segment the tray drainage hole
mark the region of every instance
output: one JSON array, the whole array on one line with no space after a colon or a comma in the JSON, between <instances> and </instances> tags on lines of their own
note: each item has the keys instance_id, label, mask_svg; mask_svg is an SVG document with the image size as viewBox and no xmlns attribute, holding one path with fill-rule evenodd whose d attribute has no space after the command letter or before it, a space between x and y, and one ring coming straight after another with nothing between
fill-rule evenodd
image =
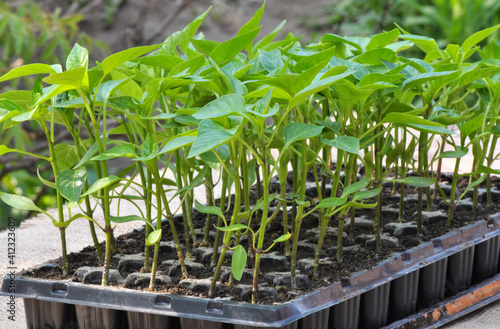
<instances>
[{"instance_id":1,"label":"tray drainage hole","mask_svg":"<svg viewBox=\"0 0 500 329\"><path fill-rule=\"evenodd\" d=\"M217 302L207 302L206 311L206 313L219 314L223 314L223 303Z\"/></svg>"},{"instance_id":2,"label":"tray drainage hole","mask_svg":"<svg viewBox=\"0 0 500 329\"><path fill-rule=\"evenodd\" d=\"M341 285L344 290L348 290L352 288L352 286L351 279L349 278L341 278L340 281Z\"/></svg>"},{"instance_id":3,"label":"tray drainage hole","mask_svg":"<svg viewBox=\"0 0 500 329\"><path fill-rule=\"evenodd\" d=\"M158 295L155 299L154 304L155 307L166 308L170 308L171 306L171 297L169 296Z\"/></svg>"},{"instance_id":4,"label":"tray drainage hole","mask_svg":"<svg viewBox=\"0 0 500 329\"><path fill-rule=\"evenodd\" d=\"M435 250L439 250L443 249L443 247L442 240L438 239L434 239L433 241L432 239L432 243Z\"/></svg>"},{"instance_id":5,"label":"tray drainage hole","mask_svg":"<svg viewBox=\"0 0 500 329\"><path fill-rule=\"evenodd\" d=\"M412 256L408 253L404 253L400 256L402 256L402 260L404 265L407 265L413 262Z\"/></svg>"},{"instance_id":6,"label":"tray drainage hole","mask_svg":"<svg viewBox=\"0 0 500 329\"><path fill-rule=\"evenodd\" d=\"M52 294L62 296L66 296L68 292L68 288L67 284L59 283L55 283L52 285L51 292Z\"/></svg>"}]
</instances>

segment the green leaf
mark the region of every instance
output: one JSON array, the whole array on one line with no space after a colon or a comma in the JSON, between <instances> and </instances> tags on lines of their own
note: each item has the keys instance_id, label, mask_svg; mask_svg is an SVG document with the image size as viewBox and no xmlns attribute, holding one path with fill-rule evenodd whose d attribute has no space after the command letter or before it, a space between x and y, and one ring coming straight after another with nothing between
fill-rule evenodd
<instances>
[{"instance_id":1,"label":"green leaf","mask_svg":"<svg viewBox=\"0 0 500 329\"><path fill-rule=\"evenodd\" d=\"M262 5L255 13L252 17L246 24L241 27L237 34L237 36L247 33L257 28L259 28L258 27L263 15L265 7L265 0Z\"/></svg>"},{"instance_id":2,"label":"green leaf","mask_svg":"<svg viewBox=\"0 0 500 329\"><path fill-rule=\"evenodd\" d=\"M77 43L76 42L72 50L68 56L66 60L66 70L70 70L81 67L87 69L88 69L88 62L89 60L88 55L88 51L86 48L82 47Z\"/></svg>"},{"instance_id":3,"label":"green leaf","mask_svg":"<svg viewBox=\"0 0 500 329\"><path fill-rule=\"evenodd\" d=\"M194 118L199 119L207 119L214 118L236 114L245 114L245 99L241 95L237 94L227 94L229 95L224 95L210 102L204 106L197 112L193 116Z\"/></svg>"},{"instance_id":4,"label":"green leaf","mask_svg":"<svg viewBox=\"0 0 500 329\"><path fill-rule=\"evenodd\" d=\"M235 279L239 281L242 277L246 265L247 259L247 253L243 246L239 245L238 244L234 250L234 252L232 258L232 273Z\"/></svg>"},{"instance_id":5,"label":"green leaf","mask_svg":"<svg viewBox=\"0 0 500 329\"><path fill-rule=\"evenodd\" d=\"M115 183L121 180L121 178L117 176L111 175L110 176L99 179L84 193L80 196L83 197L92 194Z\"/></svg>"},{"instance_id":6,"label":"green leaf","mask_svg":"<svg viewBox=\"0 0 500 329\"><path fill-rule=\"evenodd\" d=\"M414 176L409 176L411 177L407 177L404 179L399 179L385 180L388 181L395 182L404 183L411 186L418 187L425 187L430 186L435 183L435 179L434 178L430 178Z\"/></svg>"},{"instance_id":7,"label":"green leaf","mask_svg":"<svg viewBox=\"0 0 500 329\"><path fill-rule=\"evenodd\" d=\"M344 198L354 193L359 191L364 188L367 187L370 181L370 176L369 178L368 176L357 182L344 187L343 192L341 197Z\"/></svg>"},{"instance_id":8,"label":"green leaf","mask_svg":"<svg viewBox=\"0 0 500 329\"><path fill-rule=\"evenodd\" d=\"M396 53L390 49L384 48L379 48L377 49L368 50L355 59L361 63L371 65L383 65L383 60L394 64L397 60Z\"/></svg>"},{"instance_id":9,"label":"green leaf","mask_svg":"<svg viewBox=\"0 0 500 329\"><path fill-rule=\"evenodd\" d=\"M39 74L54 73L58 73L52 66L45 64L28 64L13 69L8 72L0 77L0 82L1 82L25 76Z\"/></svg>"},{"instance_id":10,"label":"green leaf","mask_svg":"<svg viewBox=\"0 0 500 329\"><path fill-rule=\"evenodd\" d=\"M467 38L463 43L462 45L462 49L463 53L467 53L471 48L492 34L497 30L500 28L500 24L494 26L480 31L475 33Z\"/></svg>"},{"instance_id":11,"label":"green leaf","mask_svg":"<svg viewBox=\"0 0 500 329\"><path fill-rule=\"evenodd\" d=\"M61 143L54 146L55 155L55 159L57 163L59 171L73 167L79 160L78 156L75 149L74 145L65 144Z\"/></svg>"},{"instance_id":12,"label":"green leaf","mask_svg":"<svg viewBox=\"0 0 500 329\"><path fill-rule=\"evenodd\" d=\"M300 60L296 63L295 68L296 72L302 72L309 69L318 64L324 62L328 62L334 55L335 51L335 47L329 47L329 48L320 52L305 57Z\"/></svg>"},{"instance_id":13,"label":"green leaf","mask_svg":"<svg viewBox=\"0 0 500 329\"><path fill-rule=\"evenodd\" d=\"M332 140L330 140L323 138L321 140L324 144L340 149L349 153L355 154L359 154L360 150L360 144L358 139L354 137L350 136L340 136Z\"/></svg>"},{"instance_id":14,"label":"green leaf","mask_svg":"<svg viewBox=\"0 0 500 329\"><path fill-rule=\"evenodd\" d=\"M179 136L181 137L177 137L170 141L163 147L159 153L159 154L163 154L165 153L174 151L180 148L185 146L190 145L196 140L196 136Z\"/></svg>"},{"instance_id":15,"label":"green leaf","mask_svg":"<svg viewBox=\"0 0 500 329\"><path fill-rule=\"evenodd\" d=\"M399 124L403 125L410 124L416 124L429 126L440 127L444 127L444 125L436 122L421 118L417 116L405 113L392 112L392 113L387 114L381 122L382 124L387 123Z\"/></svg>"},{"instance_id":16,"label":"green leaf","mask_svg":"<svg viewBox=\"0 0 500 329\"><path fill-rule=\"evenodd\" d=\"M152 231L149 235L146 240L146 245L152 245L156 244L161 240L162 234L162 229L159 229Z\"/></svg>"},{"instance_id":17,"label":"green leaf","mask_svg":"<svg viewBox=\"0 0 500 329\"><path fill-rule=\"evenodd\" d=\"M163 44L154 45L137 47L127 49L116 53L111 55L103 60L101 64L103 71L103 76L105 76L109 73L115 68L125 63L126 62L159 48Z\"/></svg>"},{"instance_id":18,"label":"green leaf","mask_svg":"<svg viewBox=\"0 0 500 329\"><path fill-rule=\"evenodd\" d=\"M283 67L285 64L282 58L281 57L281 52L277 49L268 52L261 49L259 49L259 54L258 58L260 63L269 73L269 74L273 75L277 72L281 71Z\"/></svg>"},{"instance_id":19,"label":"green leaf","mask_svg":"<svg viewBox=\"0 0 500 329\"><path fill-rule=\"evenodd\" d=\"M86 164L98 151L98 147L96 143L94 143L87 151L83 157L81 159L73 168L73 169L77 169Z\"/></svg>"},{"instance_id":20,"label":"green leaf","mask_svg":"<svg viewBox=\"0 0 500 329\"><path fill-rule=\"evenodd\" d=\"M235 37L219 45L210 53L209 57L217 63L225 62L231 59L239 53L253 41L260 31L260 27L259 27L244 34Z\"/></svg>"},{"instance_id":21,"label":"green leaf","mask_svg":"<svg viewBox=\"0 0 500 329\"><path fill-rule=\"evenodd\" d=\"M419 74L411 77L405 80L402 85L404 91L418 86L422 86L425 83L442 78L448 76L459 73L458 71L444 71L440 72L431 72Z\"/></svg>"},{"instance_id":22,"label":"green leaf","mask_svg":"<svg viewBox=\"0 0 500 329\"><path fill-rule=\"evenodd\" d=\"M347 202L347 198L343 197L328 197L330 198L323 199L318 205L318 207L325 208L329 208L338 207L343 205Z\"/></svg>"},{"instance_id":23,"label":"green leaf","mask_svg":"<svg viewBox=\"0 0 500 329\"><path fill-rule=\"evenodd\" d=\"M440 154L439 155L436 159L447 158L460 158L468 154L468 149L466 148L458 147L458 149L454 151L445 151Z\"/></svg>"},{"instance_id":24,"label":"green leaf","mask_svg":"<svg viewBox=\"0 0 500 329\"><path fill-rule=\"evenodd\" d=\"M301 123L290 123L283 129L283 133L286 141L285 148L295 142L301 140L318 136L322 132L323 128L322 126L318 126Z\"/></svg>"},{"instance_id":25,"label":"green leaf","mask_svg":"<svg viewBox=\"0 0 500 329\"><path fill-rule=\"evenodd\" d=\"M194 188L203 184L205 178L211 167L205 166L204 167L195 178L191 181L189 185L177 190L177 191L174 196L180 195L183 193L193 190Z\"/></svg>"},{"instance_id":26,"label":"green leaf","mask_svg":"<svg viewBox=\"0 0 500 329\"><path fill-rule=\"evenodd\" d=\"M400 39L408 40L412 42L425 52L429 53L435 50L439 50L439 48L435 40L431 38L422 36L414 35L405 35L407 34L399 36Z\"/></svg>"},{"instance_id":27,"label":"green leaf","mask_svg":"<svg viewBox=\"0 0 500 329\"><path fill-rule=\"evenodd\" d=\"M352 200L352 201L356 202L354 201L369 199L376 196L380 194L382 190L382 186L378 188L372 189L358 192L355 194Z\"/></svg>"},{"instance_id":28,"label":"green leaf","mask_svg":"<svg viewBox=\"0 0 500 329\"><path fill-rule=\"evenodd\" d=\"M412 128L421 132L424 132L434 134L446 134L448 135L455 134L454 132L442 127L430 126L426 125L412 124L407 124L407 127Z\"/></svg>"},{"instance_id":29,"label":"green leaf","mask_svg":"<svg viewBox=\"0 0 500 329\"><path fill-rule=\"evenodd\" d=\"M40 208L35 205L32 200L26 197L20 195L10 194L2 192L0 192L0 199L8 205L14 208L23 210L40 212L46 214L46 212Z\"/></svg>"},{"instance_id":30,"label":"green leaf","mask_svg":"<svg viewBox=\"0 0 500 329\"><path fill-rule=\"evenodd\" d=\"M113 222L118 223L124 223L134 221L142 221L146 223L148 225L154 230L155 230L155 228L150 221L141 217L137 215L119 216L120 217L109 215L108 214L108 218Z\"/></svg>"},{"instance_id":31,"label":"green leaf","mask_svg":"<svg viewBox=\"0 0 500 329\"><path fill-rule=\"evenodd\" d=\"M289 102L288 107L289 109L306 100L310 96L327 88L336 82L352 74L352 72L346 71L344 73L322 79L313 83L296 94Z\"/></svg>"},{"instance_id":32,"label":"green leaf","mask_svg":"<svg viewBox=\"0 0 500 329\"><path fill-rule=\"evenodd\" d=\"M85 77L86 69L82 67L77 68L73 69L60 73L52 73L47 77L43 79L44 82L55 85L68 85L78 87L81 85L81 80Z\"/></svg>"},{"instance_id":33,"label":"green leaf","mask_svg":"<svg viewBox=\"0 0 500 329\"><path fill-rule=\"evenodd\" d=\"M483 182L487 177L487 175L483 175L478 179L469 184L466 188L462 194L459 198L459 200L463 198L466 195L468 191L476 186L477 186Z\"/></svg>"},{"instance_id":34,"label":"green leaf","mask_svg":"<svg viewBox=\"0 0 500 329\"><path fill-rule=\"evenodd\" d=\"M362 51L362 47L357 43L353 41L351 41L349 37L344 38L334 34L326 34L321 40L321 42L329 42L345 44L349 45L356 48L358 51Z\"/></svg>"},{"instance_id":35,"label":"green leaf","mask_svg":"<svg viewBox=\"0 0 500 329\"><path fill-rule=\"evenodd\" d=\"M216 227L216 229L225 232L230 232L240 230L248 230L249 228L249 227L243 224L233 224L235 225L231 225L224 227Z\"/></svg>"},{"instance_id":36,"label":"green leaf","mask_svg":"<svg viewBox=\"0 0 500 329\"><path fill-rule=\"evenodd\" d=\"M85 167L81 167L78 169L73 170L71 169L66 169L60 172L59 173L56 178L56 185L58 190L68 201L77 203L79 201L85 182L87 176L87 172Z\"/></svg>"},{"instance_id":37,"label":"green leaf","mask_svg":"<svg viewBox=\"0 0 500 329\"><path fill-rule=\"evenodd\" d=\"M347 204L348 207L356 209L368 209L373 208L377 206L377 203L369 204L360 203L353 201L348 201Z\"/></svg>"},{"instance_id":38,"label":"green leaf","mask_svg":"<svg viewBox=\"0 0 500 329\"><path fill-rule=\"evenodd\" d=\"M284 234L279 237L273 241L275 243L284 242L290 239L291 235L290 233L286 233L288 234Z\"/></svg>"},{"instance_id":39,"label":"green leaf","mask_svg":"<svg viewBox=\"0 0 500 329\"><path fill-rule=\"evenodd\" d=\"M125 144L124 144L116 146L106 151L91 158L92 161L99 161L117 158L122 157L137 157L137 154L135 153L135 149L133 144L129 143Z\"/></svg>"},{"instance_id":40,"label":"green leaf","mask_svg":"<svg viewBox=\"0 0 500 329\"><path fill-rule=\"evenodd\" d=\"M310 202L309 201L305 201L296 199L294 200L297 205L304 207L306 207L306 208L310 206Z\"/></svg>"},{"instance_id":41,"label":"green leaf","mask_svg":"<svg viewBox=\"0 0 500 329\"><path fill-rule=\"evenodd\" d=\"M99 99L103 102L107 102L112 93L119 87L133 78L131 77L130 77L118 80L110 80L100 84L96 94Z\"/></svg>"},{"instance_id":42,"label":"green leaf","mask_svg":"<svg viewBox=\"0 0 500 329\"><path fill-rule=\"evenodd\" d=\"M190 158L213 149L218 146L223 144L235 137L236 129L225 129L222 125L215 121L211 119L204 119L200 124L198 128L198 135L196 139L193 143L187 158Z\"/></svg>"},{"instance_id":43,"label":"green leaf","mask_svg":"<svg viewBox=\"0 0 500 329\"><path fill-rule=\"evenodd\" d=\"M220 218L224 218L224 216L220 207L212 206L207 206L203 205L196 200L195 199L195 204L196 210L197 210L202 213L204 213L216 215L220 217Z\"/></svg>"},{"instance_id":44,"label":"green leaf","mask_svg":"<svg viewBox=\"0 0 500 329\"><path fill-rule=\"evenodd\" d=\"M56 184L53 182L47 180L42 177L39 171L40 166L38 167L37 168L37 175L40 181L45 185L51 188L56 189ZM1 149L1 145L0 147Z\"/></svg>"},{"instance_id":45,"label":"green leaf","mask_svg":"<svg viewBox=\"0 0 500 329\"><path fill-rule=\"evenodd\" d=\"M366 50L371 50L377 48L385 47L386 46L398 38L398 36L402 33L400 33L399 29L393 29L393 30L375 35L371 37L370 41L366 46Z\"/></svg>"}]
</instances>

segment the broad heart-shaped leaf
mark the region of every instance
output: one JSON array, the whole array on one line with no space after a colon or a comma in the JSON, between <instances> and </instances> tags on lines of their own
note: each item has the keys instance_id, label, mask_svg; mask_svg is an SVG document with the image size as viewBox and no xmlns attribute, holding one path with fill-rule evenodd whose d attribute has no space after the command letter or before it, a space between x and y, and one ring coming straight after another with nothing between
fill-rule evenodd
<instances>
[{"instance_id":1,"label":"broad heart-shaped leaf","mask_svg":"<svg viewBox=\"0 0 500 329\"><path fill-rule=\"evenodd\" d=\"M399 179L385 180L388 181L395 182L404 183L411 186L418 187L426 187L431 185L435 183L435 179L434 178L430 178L414 176L409 176L411 177L407 177L404 179Z\"/></svg>"},{"instance_id":2,"label":"broad heart-shaped leaf","mask_svg":"<svg viewBox=\"0 0 500 329\"><path fill-rule=\"evenodd\" d=\"M237 129L226 129L219 123L211 119L204 119L199 125L198 130L198 134L196 139L193 143L187 158L190 158L205 152L213 149L218 146L223 144L234 138L236 133Z\"/></svg>"},{"instance_id":3,"label":"broad heart-shaped leaf","mask_svg":"<svg viewBox=\"0 0 500 329\"><path fill-rule=\"evenodd\" d=\"M28 64L13 69L8 72L0 77L0 82L1 82L25 76L38 74L57 73L57 72L52 66L45 64Z\"/></svg>"},{"instance_id":4,"label":"broad heart-shaped leaf","mask_svg":"<svg viewBox=\"0 0 500 329\"><path fill-rule=\"evenodd\" d=\"M19 195L5 193L0 191L0 199L8 205L14 208L23 210L40 212L46 214L46 212L40 208L35 205L32 200L26 197Z\"/></svg>"},{"instance_id":5,"label":"broad heart-shaped leaf","mask_svg":"<svg viewBox=\"0 0 500 329\"><path fill-rule=\"evenodd\" d=\"M283 133L285 138L286 143L284 147L285 148L295 142L301 140L318 136L323 131L323 126L318 126L301 123L290 123L283 129Z\"/></svg>"},{"instance_id":6,"label":"broad heart-shaped leaf","mask_svg":"<svg viewBox=\"0 0 500 329\"><path fill-rule=\"evenodd\" d=\"M421 86L426 83L430 81L436 80L440 78L454 74L459 74L459 71L444 71L440 72L432 72L419 74L411 77L405 80L402 85L404 91L418 86Z\"/></svg>"},{"instance_id":7,"label":"broad heart-shaped leaf","mask_svg":"<svg viewBox=\"0 0 500 329\"><path fill-rule=\"evenodd\" d=\"M237 94L227 94L229 95L224 95L212 101L204 106L197 112L193 114L193 117L197 119L207 119L230 115L233 114L245 114L245 99L241 95Z\"/></svg>"},{"instance_id":8,"label":"broad heart-shaped leaf","mask_svg":"<svg viewBox=\"0 0 500 329\"><path fill-rule=\"evenodd\" d=\"M447 158L460 158L468 154L468 148L460 147L458 147L457 150L453 151L446 151L441 153L436 159Z\"/></svg>"},{"instance_id":9,"label":"broad heart-shaped leaf","mask_svg":"<svg viewBox=\"0 0 500 329\"><path fill-rule=\"evenodd\" d=\"M247 253L243 246L239 245L238 244L234 250L232 258L232 265L231 267L234 278L239 281L242 277L246 265L247 259Z\"/></svg>"},{"instance_id":10,"label":"broad heart-shaped leaf","mask_svg":"<svg viewBox=\"0 0 500 329\"><path fill-rule=\"evenodd\" d=\"M71 169L66 169L60 172L59 173L56 178L56 185L58 190L68 201L77 203L79 200L83 189L87 174L86 168L83 166L78 169L73 170Z\"/></svg>"},{"instance_id":11,"label":"broad heart-shaped leaf","mask_svg":"<svg viewBox=\"0 0 500 329\"><path fill-rule=\"evenodd\" d=\"M368 185L370 181L370 176L369 178L368 176L357 182L344 187L342 195L342 198L349 196L349 195L357 192L364 188Z\"/></svg>"},{"instance_id":12,"label":"broad heart-shaped leaf","mask_svg":"<svg viewBox=\"0 0 500 329\"><path fill-rule=\"evenodd\" d=\"M231 59L239 53L253 41L260 31L260 27L259 27L248 32L235 37L219 45L210 53L209 57L217 63L225 62Z\"/></svg>"},{"instance_id":13,"label":"broad heart-shaped leaf","mask_svg":"<svg viewBox=\"0 0 500 329\"><path fill-rule=\"evenodd\" d=\"M123 64L128 61L138 57L159 48L163 44L156 44L158 45L143 46L131 48L118 52L109 56L102 61L101 65L103 69L103 76L105 76L109 73L115 68Z\"/></svg>"},{"instance_id":14,"label":"broad heart-shaped leaf","mask_svg":"<svg viewBox=\"0 0 500 329\"><path fill-rule=\"evenodd\" d=\"M376 196L380 194L382 190L382 186L378 188L362 191L360 191L355 194L352 200L353 202L361 200L369 199Z\"/></svg>"},{"instance_id":15,"label":"broad heart-shaped leaf","mask_svg":"<svg viewBox=\"0 0 500 329\"><path fill-rule=\"evenodd\" d=\"M372 36L369 43L366 46L366 50L371 50L377 48L385 47L386 46L398 38L398 37L401 33L397 28L390 31L381 33L376 35Z\"/></svg>"},{"instance_id":16,"label":"broad heart-shaped leaf","mask_svg":"<svg viewBox=\"0 0 500 329\"><path fill-rule=\"evenodd\" d=\"M470 49L478 43L480 42L492 34L497 30L500 28L500 24L494 26L480 31L475 33L467 38L463 43L462 45L462 49L463 53L467 53L469 49Z\"/></svg>"},{"instance_id":17,"label":"broad heart-shaped leaf","mask_svg":"<svg viewBox=\"0 0 500 329\"><path fill-rule=\"evenodd\" d=\"M327 88L336 82L352 74L352 72L346 71L344 73L322 79L313 83L296 94L289 102L288 107L289 109L306 100L310 96Z\"/></svg>"},{"instance_id":18,"label":"broad heart-shaped leaf","mask_svg":"<svg viewBox=\"0 0 500 329\"><path fill-rule=\"evenodd\" d=\"M323 199L318 205L318 207L325 208L329 208L338 207L343 205L347 202L347 198L343 197L328 197L330 198Z\"/></svg>"},{"instance_id":19,"label":"broad heart-shaped leaf","mask_svg":"<svg viewBox=\"0 0 500 329\"><path fill-rule=\"evenodd\" d=\"M122 157L137 157L134 146L132 143L126 143L128 144L124 144L116 146L106 151L91 158L92 161L98 161L112 159Z\"/></svg>"},{"instance_id":20,"label":"broad heart-shaped leaf","mask_svg":"<svg viewBox=\"0 0 500 329\"><path fill-rule=\"evenodd\" d=\"M83 197L92 194L119 181L121 180L121 178L117 176L111 175L110 176L99 179L84 193L80 196Z\"/></svg>"},{"instance_id":21,"label":"broad heart-shaped leaf","mask_svg":"<svg viewBox=\"0 0 500 329\"><path fill-rule=\"evenodd\" d=\"M220 207L212 206L207 206L203 205L196 200L195 201L195 206L196 208L199 212L204 213L216 215L222 218L224 218L224 216Z\"/></svg>"},{"instance_id":22,"label":"broad heart-shaped leaf","mask_svg":"<svg viewBox=\"0 0 500 329\"><path fill-rule=\"evenodd\" d=\"M52 73L47 77L43 79L44 82L55 85L68 85L76 87L80 86L81 81L85 75L86 69L82 67L77 68L73 69L60 73Z\"/></svg>"},{"instance_id":23,"label":"broad heart-shaped leaf","mask_svg":"<svg viewBox=\"0 0 500 329\"><path fill-rule=\"evenodd\" d=\"M89 60L88 55L88 51L86 48L82 47L77 43L76 42L72 50L68 56L66 60L66 70L71 70L80 67L84 67L82 68L88 69L88 62Z\"/></svg>"},{"instance_id":24,"label":"broad heart-shaped leaf","mask_svg":"<svg viewBox=\"0 0 500 329\"><path fill-rule=\"evenodd\" d=\"M229 226L223 227L216 227L216 229L222 231L226 232L230 232L238 230L248 230L249 228L249 227L243 224L234 224Z\"/></svg>"},{"instance_id":25,"label":"broad heart-shaped leaf","mask_svg":"<svg viewBox=\"0 0 500 329\"><path fill-rule=\"evenodd\" d=\"M340 136L332 140L330 140L323 138L321 140L324 144L340 149L349 153L355 154L359 154L360 148L360 144L358 139L354 137L350 136Z\"/></svg>"},{"instance_id":26,"label":"broad heart-shaped leaf","mask_svg":"<svg viewBox=\"0 0 500 329\"><path fill-rule=\"evenodd\" d=\"M149 235L146 240L146 245L153 245L157 243L161 240L162 234L162 229L159 229L152 231Z\"/></svg>"}]
</instances>

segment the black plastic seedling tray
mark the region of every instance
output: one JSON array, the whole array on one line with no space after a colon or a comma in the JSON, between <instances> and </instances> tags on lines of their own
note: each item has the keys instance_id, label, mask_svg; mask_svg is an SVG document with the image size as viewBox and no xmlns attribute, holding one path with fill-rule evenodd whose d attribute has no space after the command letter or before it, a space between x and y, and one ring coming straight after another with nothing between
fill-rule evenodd
<instances>
[{"instance_id":1,"label":"black plastic seedling tray","mask_svg":"<svg viewBox=\"0 0 500 329\"><path fill-rule=\"evenodd\" d=\"M28 328L77 328L182 329L248 329L267 327L293 329L309 328L328 329L414 328L417 321L410 322L419 314L461 295L465 291L473 296L475 287L484 288L484 282L498 282L500 250L500 214L491 217L488 222L482 221L426 243L383 262L373 269L361 272L321 290L280 305L256 305L219 299L209 299L140 292L121 288L89 286L69 281L45 281L16 277L16 296L24 298ZM500 284L495 284L499 291L488 298L469 301L469 306L445 319L455 318L479 305L483 305L500 297ZM9 282L5 279L1 294L8 295ZM426 322L425 328L433 324Z\"/></svg>"}]
</instances>

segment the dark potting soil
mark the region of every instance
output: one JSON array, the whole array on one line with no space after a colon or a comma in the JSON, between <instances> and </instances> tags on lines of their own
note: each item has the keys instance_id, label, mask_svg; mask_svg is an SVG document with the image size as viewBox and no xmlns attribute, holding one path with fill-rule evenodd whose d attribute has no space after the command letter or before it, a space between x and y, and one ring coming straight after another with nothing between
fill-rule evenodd
<instances>
[{"instance_id":1,"label":"dark potting soil","mask_svg":"<svg viewBox=\"0 0 500 329\"><path fill-rule=\"evenodd\" d=\"M427 212L424 192L422 235L416 236L417 191L410 186L405 189L402 222L398 222L399 194L393 194L393 183L384 183L382 218L381 253L376 253L374 237L374 209L357 209L355 215L354 234L350 230L350 218L346 219L342 241L343 247L343 258L340 262L336 260L337 232L337 220L331 219L322 247L317 277L313 277L313 261L319 233L319 214L313 213L304 219L301 228L301 240L298 246L297 289L290 289L290 257L285 257L285 243L279 243L261 258L258 302L265 304L282 303L323 288L355 273L372 268L385 259L430 240L480 220L487 220L489 215L500 212L500 178L491 176L493 206L485 207L486 191L482 185L479 189L479 206L475 214L472 210L472 190L455 208L452 226L446 226L448 208L440 197L432 202L431 211ZM158 272L154 292L190 296L207 297L215 266L211 265L215 232L212 224L208 245L202 245L207 215L194 211L193 218L198 245L193 249L192 257L185 261L189 277L182 279L176 251L168 222L162 223L163 233L158 263ZM150 274L140 272L144 262L144 229L139 229L116 238L116 253L111 261L110 285L148 291ZM238 301L250 302L253 271L253 259L249 258L241 281L230 280L231 250L229 250L217 285L216 296ZM100 285L102 271L93 246L88 246L79 253L69 253L70 272L74 281ZM57 259L43 265L24 271L22 276L58 280L62 279L61 259ZM267 240L271 241L283 234L282 212L266 229ZM178 216L173 219L182 244L185 245L183 218ZM440 184L445 192L450 190L451 176L445 174L440 176ZM468 177L463 177L459 181L457 198L468 186ZM251 224L256 227L260 221L261 212L257 211ZM271 185L272 194L280 190L276 177ZM306 194L311 198L318 197L312 184ZM247 236L242 236L240 242L246 249L248 245ZM252 186L253 205L256 199L256 187ZM272 201L269 214L275 210L276 201ZM153 256L153 246L149 254Z\"/></svg>"}]
</instances>

